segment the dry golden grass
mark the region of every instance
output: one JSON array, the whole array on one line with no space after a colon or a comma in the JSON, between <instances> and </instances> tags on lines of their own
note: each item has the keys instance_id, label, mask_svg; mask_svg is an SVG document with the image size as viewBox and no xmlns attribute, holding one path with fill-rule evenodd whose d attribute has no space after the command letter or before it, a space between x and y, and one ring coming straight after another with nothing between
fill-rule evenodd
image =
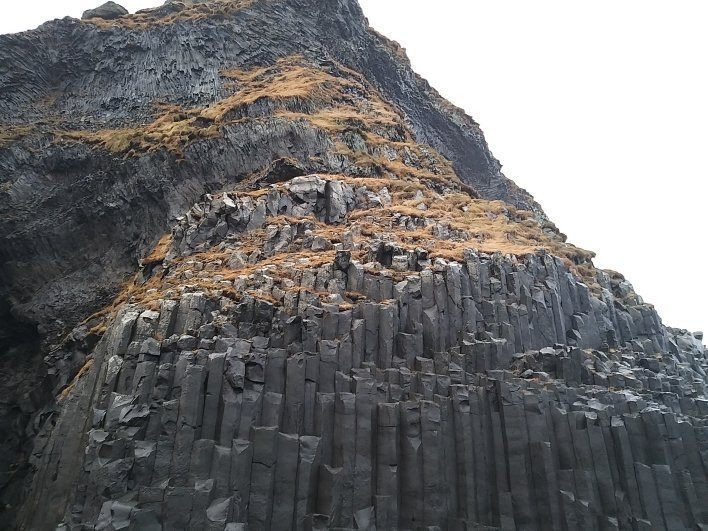
<instances>
[{"instance_id":1,"label":"dry golden grass","mask_svg":"<svg viewBox=\"0 0 708 531\"><path fill-rule=\"evenodd\" d=\"M595 270L591 261L593 254L563 242L560 238L542 231L530 212L516 209L500 201L475 200L462 193L453 193L440 196L421 185L414 186L404 181L344 177L344 180L356 185L364 184L373 189L386 186L390 189L406 188L398 193L400 202L384 209L357 210L350 214L345 225L328 225L311 218L306 218L313 227L313 233L335 243L340 241L342 232L350 228L352 221L361 227L361 243L368 239L382 234L393 235L397 241L405 247L421 247L429 249L431 257L462 261L465 249L475 248L486 253L499 253L521 257L544 249L562 258L570 269L590 284L595 284ZM267 266L275 266L274 274L287 277L290 272L280 267L283 263L308 258L308 267L315 268L333 261L333 251L318 254L308 250L294 252L285 251L235 271L218 270L223 279L232 280L239 276L251 274ZM394 215L408 216L420 220L434 220L465 236L442 240L436 237L432 226L420 226L413 230L401 229ZM244 238L245 247L251 252L261 244L263 235L258 233ZM211 253L194 255L196 260L207 262L217 259L226 261L228 256ZM304 219L280 216L270 219L271 224L296 224ZM423 191L423 199L410 199L417 191ZM428 210L422 211L416 207L421 202L428 204ZM329 180L337 176L322 176Z\"/></svg>"},{"instance_id":2,"label":"dry golden grass","mask_svg":"<svg viewBox=\"0 0 708 531\"><path fill-rule=\"evenodd\" d=\"M391 179L416 179L420 181L428 181L440 183L450 186L458 186L462 184L448 161L441 156L419 159L420 164L415 166L407 165L399 159L391 160L384 156L368 151L354 151L342 142L338 142L335 147L334 153L347 158L353 164L361 168L368 168L371 172L387 175ZM398 142L390 145L391 149L403 145L403 150L407 149L413 153L426 148L419 144Z\"/></svg>"},{"instance_id":3,"label":"dry golden grass","mask_svg":"<svg viewBox=\"0 0 708 531\"><path fill-rule=\"evenodd\" d=\"M4 125L0 127L0 149L4 148L16 141L31 133L34 127L30 125Z\"/></svg>"},{"instance_id":4,"label":"dry golden grass","mask_svg":"<svg viewBox=\"0 0 708 531\"><path fill-rule=\"evenodd\" d=\"M266 98L275 101L282 101L290 99L312 102L324 102L350 98L347 91L356 87L356 82L315 67L301 56L295 55L278 60L274 65L257 68L251 70L229 69L222 71L223 76L237 81L233 85L237 90L236 94L218 103L204 112L203 116L217 120L237 106L245 106Z\"/></svg>"},{"instance_id":5,"label":"dry golden grass","mask_svg":"<svg viewBox=\"0 0 708 531\"><path fill-rule=\"evenodd\" d=\"M89 359L81 368L77 374L74 377L71 382L60 394L57 399L58 402L60 402L70 395L73 390L80 379L90 370L93 365L94 361L93 359Z\"/></svg>"},{"instance_id":6,"label":"dry golden grass","mask_svg":"<svg viewBox=\"0 0 708 531\"><path fill-rule=\"evenodd\" d=\"M390 127L398 125L393 119L384 115L376 117L363 114L354 107L341 106L339 107L325 108L311 113L297 112L286 110L278 111L275 115L292 121L304 120L316 127L334 133L342 133L355 130L358 131L373 125Z\"/></svg>"},{"instance_id":7,"label":"dry golden grass","mask_svg":"<svg viewBox=\"0 0 708 531\"><path fill-rule=\"evenodd\" d=\"M142 262L142 266L148 266L160 263L166 258L167 253L168 253L173 241L171 234L165 234L159 241L151 253Z\"/></svg>"},{"instance_id":8,"label":"dry golden grass","mask_svg":"<svg viewBox=\"0 0 708 531\"><path fill-rule=\"evenodd\" d=\"M560 236L545 233L531 212L519 210L504 202L475 199L466 194L458 193L439 195L428 189L423 189L423 199L407 200L399 194L397 202L385 209L358 210L351 213L349 219L360 222L365 234L372 236L382 232L392 232L400 243L428 248L431 258L461 261L466 249L475 248L484 253L500 253L520 257L543 249L563 259L567 267L592 286L596 285L595 269L591 261L595 254L563 242ZM424 226L423 220L433 220L465 235L466 238L453 237L447 240L436 239L433 226ZM406 216L422 221L415 230L402 229L394 223L394 215ZM417 207L422 203L426 205L426 211Z\"/></svg>"},{"instance_id":9,"label":"dry golden grass","mask_svg":"<svg viewBox=\"0 0 708 531\"><path fill-rule=\"evenodd\" d=\"M544 249L564 259L569 268L593 286L595 282L592 254L565 243L559 234L543 230L531 212L518 210L503 202L481 200L459 180L450 162L428 146L416 143L400 115L389 105L356 73L339 66L327 71L310 64L298 55L279 60L275 65L249 70L228 70L222 74L234 80L234 94L210 107L185 110L168 105L154 122L144 127L126 130L74 133L77 138L95 142L110 150L129 154L163 148L179 153L186 143L218 134L221 126L245 119L239 109L267 98L275 115L290 120L303 119L335 137L334 153L378 176L369 178L338 175L321 175L326 180L338 179L355 186L366 186L375 192L387 188L395 201L391 207L354 211L347 222L358 222L363 239L387 233L404 246L427 248L433 257L462 261L465 249L474 248L484 252L521 256ZM315 269L334 261L335 251L317 252L307 250L285 251L269 256L262 254L256 262L234 269L227 267L232 254L220 247L186 257L178 257L166 264L166 269L143 284L129 283L110 307L100 313L101 318L110 315L123 302L154 306L159 299L178 297L181 286L188 284L238 300L241 295L229 284L239 277L251 275L270 267L269 274L285 279L293 275L293 262L300 268ZM311 223L315 234L337 243L347 225L325 225L312 218L290 218L282 216L268 220L273 223L296 224L306 220ZM235 249L247 256L262 250L266 231L258 230L241 236ZM151 266L164 260L172 242L166 235L143 263ZM434 235L430 220L449 228L452 236L444 241ZM400 216L407 216L417 221L413 230L400 229ZM454 192L440 195L431 190L431 183L443 184ZM355 150L346 141L351 131L360 135L361 142ZM268 188L240 194L256 198L268 194ZM208 271L193 271L194 260L211 266ZM259 179L257 172L242 187ZM270 300L270 295L260 293L260 297ZM425 211L418 208L421 202L426 205ZM284 183L277 183L276 188L283 189ZM356 254L362 260L366 252Z\"/></svg>"},{"instance_id":10,"label":"dry golden grass","mask_svg":"<svg viewBox=\"0 0 708 531\"><path fill-rule=\"evenodd\" d=\"M211 123L205 126L198 122L198 116L191 111L185 111L175 106L163 106L163 112L151 123L145 126L139 127L94 131L70 131L57 133L58 138L80 141L95 145L114 153L124 153L128 156L133 156L142 153L165 149L180 157L184 146L193 140L216 137L220 135L220 128L215 124Z\"/></svg>"},{"instance_id":11,"label":"dry golden grass","mask_svg":"<svg viewBox=\"0 0 708 531\"><path fill-rule=\"evenodd\" d=\"M241 276L247 276L255 273L267 267L272 267L274 272L279 272L281 276L288 277L292 272L289 262L296 262L307 260L307 269L315 269L333 262L336 254L334 251L315 252L307 249L293 252L283 252L272 255L254 264L249 264L241 268L235 269L231 269L226 267L213 271L209 271L209 275L217 275L221 276L226 280L232 281ZM204 261L208 261L210 257L206 252L195 256ZM180 266L178 266L176 271L180 271Z\"/></svg>"},{"instance_id":12,"label":"dry golden grass","mask_svg":"<svg viewBox=\"0 0 708 531\"><path fill-rule=\"evenodd\" d=\"M296 252L283 252L269 256L253 264L248 264L241 268L233 269L226 266L233 253L216 248L207 251L176 258L167 264L169 271L154 275L142 284L136 282L137 278L127 282L111 305L94 314L83 322L100 321L94 327L95 333L104 333L106 323L126 302L148 308L157 309L157 303L163 299L178 299L181 286L188 284L216 295L226 296L234 300L240 300L242 294L237 292L231 284L238 277L252 275L270 266L279 278L288 278L292 273L291 262L307 261L306 267L312 269L334 262L335 251L318 252L307 250ZM241 238L239 251L248 254L260 248L264 240L265 231L261 229L245 235ZM165 234L148 258L153 257L152 265L164 259L171 244L171 236ZM200 262L204 264L217 264L216 268L194 274L193 267L194 262ZM276 221L293 224L303 219L279 216ZM254 292L254 296L270 302L272 297ZM323 231L336 230L320 224ZM189 272L195 275L185 280L184 275ZM220 280L214 280L218 276Z\"/></svg>"},{"instance_id":13,"label":"dry golden grass","mask_svg":"<svg viewBox=\"0 0 708 531\"><path fill-rule=\"evenodd\" d=\"M416 143L398 111L383 100L361 75L341 65L330 66L327 71L310 63L301 56L295 55L280 59L273 65L246 70L225 70L222 74L233 81L235 93L207 108L183 109L173 105L162 105L156 119L145 126L121 129L95 131L71 131L58 134L61 138L90 143L112 152L132 156L161 149L165 149L181 158L184 146L196 140L220 136L222 126L256 118L243 117L248 114L241 109L265 99L272 103L275 116L289 120L304 120L335 137L335 145L333 153L374 174L385 175L392 180L420 180L462 186L450 162L430 147ZM350 131L359 133L366 148L354 150L343 140L336 140ZM415 163L407 164L401 161L409 159ZM253 197L266 192L252 192ZM291 110L293 106L307 112Z\"/></svg>"},{"instance_id":14,"label":"dry golden grass","mask_svg":"<svg viewBox=\"0 0 708 531\"><path fill-rule=\"evenodd\" d=\"M474 249L491 254L498 253L520 257L544 249L564 260L567 266L593 289L597 288L591 253L563 242L560 236L545 232L530 212L519 210L503 202L474 199L462 192L439 194L417 181L332 175L320 175L325 180L341 180L355 186L365 186L374 191L386 188L393 194L394 204L389 207L352 211L343 224L329 225L311 217L274 216L268 219L268 225L294 225L307 222L313 236L321 236L332 242L340 242L342 233L358 225L359 231L352 231L356 245L351 258L367 263L368 243L372 237L383 237L408 249L423 248L428 250L431 258L442 258L452 261L463 261L466 249ZM233 288L234 280L265 274L279 282L294 278L297 271L314 270L334 263L336 251L317 252L295 245L272 254L263 252L266 230L261 229L241 235L235 245L225 248L221 243L206 251L164 261L172 244L171 235L165 235L143 262L146 266L163 263L165 267L142 283L129 282L111 305L89 319L100 321L95 327L98 333L104 330L107 319L126 303L157 309L160 299L179 298L184 285L195 287L216 296L225 296L237 301L244 295ZM271 293L248 289L247 294L274 304L281 304ZM434 221L452 230L449 240L436 237ZM250 259L242 266L234 268L228 266L235 251ZM407 216L417 221L413 230L401 228L400 216ZM285 283L279 286L284 292L305 291L301 286L289 286ZM411 273L385 271L398 282ZM355 303L362 296L352 293L346 297ZM311 292L325 301L330 293ZM418 210L419 203L426 203L427 211ZM284 183L277 183L276 187L282 189Z\"/></svg>"},{"instance_id":15,"label":"dry golden grass","mask_svg":"<svg viewBox=\"0 0 708 531\"><path fill-rule=\"evenodd\" d=\"M300 252L287 253L286 252L271 256L255 264L249 264L239 269L230 269L225 264L229 254L218 252L205 252L181 258L170 264L170 274L160 279L157 284L150 282L143 286L131 286L119 299L142 306L147 306L152 302L166 298L176 298L180 286L187 284L194 286L215 296L226 296L238 302L244 294L236 291L231 283L239 277L252 275L269 267L269 274L281 278L289 278L293 272L291 263L307 259L306 268L315 269L334 261L334 251L320 252L305 250ZM203 273L204 276L193 276L186 281L182 279L182 274L193 270L189 262L195 260L204 263L222 262L220 266ZM253 290L247 290L248 295L276 304L280 304L271 295ZM322 293L322 297L329 295Z\"/></svg>"},{"instance_id":16,"label":"dry golden grass","mask_svg":"<svg viewBox=\"0 0 708 531\"><path fill-rule=\"evenodd\" d=\"M247 8L254 4L254 0L213 0L209 3L189 5L189 1L182 2L188 6L180 11L172 13L162 17L157 16L154 12L148 11L141 13L130 14L113 20L107 20L99 18L94 18L82 21L82 22L96 26L103 29L109 29L115 27L146 30L157 25L166 25L178 22L199 20L207 18L216 18L225 17L239 11Z\"/></svg>"},{"instance_id":17,"label":"dry golden grass","mask_svg":"<svg viewBox=\"0 0 708 531\"><path fill-rule=\"evenodd\" d=\"M312 125L333 132L347 129L341 124L353 118L363 123L368 119L377 126L398 126L401 119L370 87L363 85L358 81L336 75L311 64L299 55L283 57L273 65L249 70L225 70L222 74L233 81L234 93L211 106L204 108L184 109L174 105L161 104L154 121L143 126L95 131L70 131L57 133L60 138L86 142L116 153L123 153L131 156L164 148L180 157L185 145L197 140L220 136L221 126L262 118L242 117L238 111L265 98L273 103L276 116L289 119L311 119ZM294 113L286 109L287 105L317 109L313 114ZM354 104L370 108L372 116L366 117ZM348 69L338 66L332 71L350 74ZM355 99L351 94L352 90L362 95ZM370 102L365 100L364 96L372 98Z\"/></svg>"},{"instance_id":18,"label":"dry golden grass","mask_svg":"<svg viewBox=\"0 0 708 531\"><path fill-rule=\"evenodd\" d=\"M328 225L311 218L305 218L313 227L313 234L334 242L340 241L342 232L356 222L364 239L392 234L404 247L423 247L429 250L433 259L438 257L450 260L462 260L465 249L475 248L486 253L501 253L520 257L543 249L563 259L567 267L592 287L596 287L596 272L592 262L594 254L564 242L561 235L544 231L541 223L535 219L532 212L518 209L504 202L476 199L464 192L451 192L440 195L416 180L353 177L338 175L319 175L324 180L340 180L356 187L365 186L375 192L387 187L393 198L393 204L385 209L377 208L352 211L343 225ZM450 229L451 239L443 240L435 236L431 220ZM400 216L407 216L417 221L415 230L402 229L399 223ZM284 216L271 218L271 223L292 225L302 222L303 218L292 219ZM261 245L262 234L256 234L255 239L245 238L251 251ZM417 207L422 203L426 205L426 211ZM266 262L260 262L255 268L261 267Z\"/></svg>"}]
</instances>

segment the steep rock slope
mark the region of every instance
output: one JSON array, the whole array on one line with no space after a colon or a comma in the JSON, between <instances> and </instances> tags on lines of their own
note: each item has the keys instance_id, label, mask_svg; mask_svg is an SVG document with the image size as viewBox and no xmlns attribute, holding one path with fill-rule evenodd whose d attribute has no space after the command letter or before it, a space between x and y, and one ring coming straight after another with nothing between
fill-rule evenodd
<instances>
[{"instance_id":1,"label":"steep rock slope","mask_svg":"<svg viewBox=\"0 0 708 531\"><path fill-rule=\"evenodd\" d=\"M698 336L667 328L619 274L595 270L591 254L568 244L528 195L501 176L476 124L446 103L412 72L398 48L369 29L356 2L271 1L171 4L115 20L54 21L33 32L3 38L1 113L12 125L3 132L2 296L9 318L4 320L2 422L12 436L3 441L3 519L22 529L160 529L417 529L424 528L577 529L692 529L708 524L706 354Z\"/></svg>"},{"instance_id":2,"label":"steep rock slope","mask_svg":"<svg viewBox=\"0 0 708 531\"><path fill-rule=\"evenodd\" d=\"M44 322L66 316L72 307L83 310L97 286L112 286L133 267L136 259L167 227L168 220L182 212L202 194L248 174L291 148L277 139L294 139L293 155L304 156L323 151L317 141L297 132L281 131L268 143L256 132L230 119L219 125L219 137L185 146L179 169L173 158L155 151L123 161L121 148L115 157L91 150L81 143L70 148L57 146L58 132L143 127L165 105L187 110L218 105L232 93L231 79L222 75L224 70L273 64L277 59L296 53L317 60L334 60L365 75L402 112L418 141L432 145L453 162L459 175L487 197L509 201L523 208L537 207L532 199L500 174L498 162L491 155L476 124L437 96L410 68L392 45L370 30L356 1L265 0L257 2L209 2L190 7L174 3L152 12L113 21L54 21L28 33L1 37L0 116L8 125L2 158L4 198L0 231L9 237L3 248L3 279L9 279L3 297L10 300L16 315ZM198 140L207 124L202 121L184 133L182 140ZM28 135L24 142L7 146L15 137ZM125 226L120 235L110 234L112 227Z\"/></svg>"}]
</instances>

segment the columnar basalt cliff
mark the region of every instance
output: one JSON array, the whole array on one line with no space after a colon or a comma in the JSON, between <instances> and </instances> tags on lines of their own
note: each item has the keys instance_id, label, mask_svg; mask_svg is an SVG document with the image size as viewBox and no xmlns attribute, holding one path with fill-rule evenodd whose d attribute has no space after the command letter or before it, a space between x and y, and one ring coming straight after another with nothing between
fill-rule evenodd
<instances>
[{"instance_id":1,"label":"columnar basalt cliff","mask_svg":"<svg viewBox=\"0 0 708 531\"><path fill-rule=\"evenodd\" d=\"M591 253L569 244L530 195L503 176L477 125L413 73L402 49L370 28L355 0L214 0L176 2L128 16L115 4L0 39L0 404L0 529L254 530L267 529L708 529L708 361L701 334L666 327L621 274L594 268Z\"/></svg>"}]
</instances>

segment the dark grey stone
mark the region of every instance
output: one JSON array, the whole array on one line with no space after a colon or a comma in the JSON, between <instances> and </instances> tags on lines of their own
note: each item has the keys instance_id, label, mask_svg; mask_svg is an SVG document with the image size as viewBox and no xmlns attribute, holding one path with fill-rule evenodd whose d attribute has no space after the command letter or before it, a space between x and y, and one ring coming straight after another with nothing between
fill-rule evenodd
<instances>
[{"instance_id":1,"label":"dark grey stone","mask_svg":"<svg viewBox=\"0 0 708 531\"><path fill-rule=\"evenodd\" d=\"M110 20L115 19L128 14L129 12L122 6L112 1L108 1L98 7L84 11L81 18L84 19L98 18Z\"/></svg>"}]
</instances>

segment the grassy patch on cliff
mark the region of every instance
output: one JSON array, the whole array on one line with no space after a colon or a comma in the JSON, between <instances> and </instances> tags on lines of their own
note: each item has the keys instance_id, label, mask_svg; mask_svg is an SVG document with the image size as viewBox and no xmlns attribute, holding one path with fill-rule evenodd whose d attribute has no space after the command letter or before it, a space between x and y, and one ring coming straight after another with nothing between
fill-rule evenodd
<instances>
[{"instance_id":1,"label":"grassy patch on cliff","mask_svg":"<svg viewBox=\"0 0 708 531\"><path fill-rule=\"evenodd\" d=\"M195 141L221 136L221 128L228 125L270 117L291 121L304 121L328 134L334 143L331 155L339 158L347 165L356 166L362 174L400 178L412 177L442 182L459 181L450 162L430 147L416 142L399 112L379 95L360 74L343 66L332 63L325 66L314 65L300 55L284 57L272 65L247 70L228 69L221 72L233 94L209 107L186 109L173 105L161 105L154 121L143 126L95 131L71 131L57 133L59 138L87 143L129 157L160 150L167 150L178 158L183 157L184 147Z\"/></svg>"},{"instance_id":2,"label":"grassy patch on cliff","mask_svg":"<svg viewBox=\"0 0 708 531\"><path fill-rule=\"evenodd\" d=\"M310 63L301 56L289 56L278 61L273 65L248 70L228 69L221 73L234 93L210 106L185 109L175 105L163 104L158 106L156 117L152 122L142 126L94 131L77 131L57 132L60 138L89 143L112 152L132 156L163 149L180 157L185 146L197 140L218 137L223 126L270 116L290 119L312 116L312 125L334 132L353 128L352 124L344 125L347 120L357 120L357 125L371 120L371 125L396 126L401 119L371 88L364 85L358 74L343 67L336 66L326 69Z\"/></svg>"},{"instance_id":3,"label":"grassy patch on cliff","mask_svg":"<svg viewBox=\"0 0 708 531\"><path fill-rule=\"evenodd\" d=\"M463 262L466 250L473 249L490 254L499 253L521 257L544 250L563 259L567 267L591 286L596 282L591 253L564 242L558 234L546 231L530 212L516 209L503 202L474 199L465 193L454 190L439 194L418 180L372 179L322 174L324 180L336 180L379 193L385 188L393 199L390 206L353 210L342 223L328 224L317 220L314 216L296 217L281 215L269 217L266 223L271 227L297 226L305 222L311 237L320 237L334 244L342 242L345 230L354 243L352 258L367 264L368 245L373 238L397 243L403 249L426 249L430 257ZM149 305L152 301L178 293L180 286L187 284L206 290L229 290L238 278L264 274L281 282L281 289L288 291L288 281L297 271L312 270L334 262L335 251L312 251L296 242L287 248L271 252L265 250L266 228L239 234L231 244L219 243L208 250L173 258L163 264L163 273L152 277L143 285L133 285L123 293L122 300ZM172 240L166 235L143 264L155 265L166 259ZM408 273L389 270L385 273L401 281ZM234 267L232 259L236 254L242 257ZM274 187L284 190L285 184L280 183Z\"/></svg>"},{"instance_id":4,"label":"grassy patch on cliff","mask_svg":"<svg viewBox=\"0 0 708 531\"><path fill-rule=\"evenodd\" d=\"M319 175L325 179L337 179L375 190L387 188L394 202L390 207L351 211L345 223L359 225L363 243L373 237L391 238L406 249L425 248L433 258L462 261L466 249L521 256L543 249L563 259L569 269L595 287L593 254L568 244L556 229L534 218L533 213L516 209L504 202L482 200L458 178L450 162L431 147L417 142L397 109L386 102L360 74L336 64L316 65L301 56L288 56L271 65L245 70L231 68L221 72L233 94L210 106L188 109L164 104L154 121L141 127L99 131L76 131L65 133L65 138L89 143L110 151L128 156L164 149L180 157L185 146L197 140L218 137L222 127L245 121L269 118L304 121L328 134L332 148L318 162L325 168L336 167L348 175ZM237 251L256 255L255 262L237 270L221 267L228 261L222 250L170 262L170 275L159 281L153 276L144 284L132 286L123 292L121 300L151 304L188 282L205 288L232 291L233 280L240 275L249 275L264 267L273 267L286 279L293 258L310 267L330 258L326 253L314 254L305 250L274 257L261 254L264 234L256 232L239 236ZM171 242L167 236L143 262L145 266L159 265L167 255ZM344 226L325 226L308 217L316 227L314 233L335 243ZM214 264L208 275L192 274L193 260ZM262 189L244 193L256 198L268 192Z\"/></svg>"},{"instance_id":5,"label":"grassy patch on cliff","mask_svg":"<svg viewBox=\"0 0 708 531\"><path fill-rule=\"evenodd\" d=\"M33 130L33 126L29 125L5 125L0 128L0 149L4 148L16 141L31 133Z\"/></svg>"},{"instance_id":6,"label":"grassy patch on cliff","mask_svg":"<svg viewBox=\"0 0 708 531\"><path fill-rule=\"evenodd\" d=\"M147 266L154 265L162 262L166 257L172 244L173 239L171 234L166 234L160 239L151 253L146 258L142 260L142 265Z\"/></svg>"},{"instance_id":7,"label":"grassy patch on cliff","mask_svg":"<svg viewBox=\"0 0 708 531\"><path fill-rule=\"evenodd\" d=\"M356 210L349 215L350 222L360 222L368 234L375 235L390 231L403 246L426 248L431 257L457 261L463 261L464 250L473 248L489 254L500 253L520 257L543 249L563 259L568 268L591 285L596 284L595 271L592 263L593 253L564 242L558 233L544 230L542 222L535 219L532 212L520 210L504 202L476 199L465 193L438 194L426 187L415 194L413 199L410 192L393 192L393 205L384 209ZM411 218L417 227L412 230L401 227L402 218ZM445 238L438 235L442 227L449 233Z\"/></svg>"},{"instance_id":8,"label":"grassy patch on cliff","mask_svg":"<svg viewBox=\"0 0 708 531\"><path fill-rule=\"evenodd\" d=\"M79 141L98 146L110 152L132 156L164 149L181 158L184 145L199 139L211 138L220 136L219 128L216 124L200 122L198 114L191 111L186 111L176 106L163 105L161 114L151 123L145 126L128 128L93 131L69 131L57 133L58 138Z\"/></svg>"},{"instance_id":9,"label":"grassy patch on cliff","mask_svg":"<svg viewBox=\"0 0 708 531\"><path fill-rule=\"evenodd\" d=\"M188 21L192 21L210 18L222 18L249 7L253 4L256 0L213 0L207 3L194 4L189 0L184 0L175 7L175 11L160 15L161 8L143 10L137 13L123 16L117 19L109 20L98 18L92 18L81 22L96 26L103 29L108 29L116 27L145 30L158 25L165 25Z\"/></svg>"}]
</instances>

